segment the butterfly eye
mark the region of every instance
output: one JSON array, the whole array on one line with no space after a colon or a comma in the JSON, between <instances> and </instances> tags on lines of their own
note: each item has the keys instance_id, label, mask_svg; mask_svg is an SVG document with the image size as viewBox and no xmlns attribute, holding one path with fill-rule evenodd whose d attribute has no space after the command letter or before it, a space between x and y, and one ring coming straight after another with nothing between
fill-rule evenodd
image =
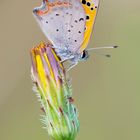
<instances>
[{"instance_id":1,"label":"butterfly eye","mask_svg":"<svg viewBox=\"0 0 140 140\"><path fill-rule=\"evenodd\" d=\"M81 56L82 59L85 58L86 54L84 50Z\"/></svg>"},{"instance_id":2,"label":"butterfly eye","mask_svg":"<svg viewBox=\"0 0 140 140\"><path fill-rule=\"evenodd\" d=\"M89 56L87 51L84 50L82 54L81 53L81 58L82 60L86 60Z\"/></svg>"}]
</instances>

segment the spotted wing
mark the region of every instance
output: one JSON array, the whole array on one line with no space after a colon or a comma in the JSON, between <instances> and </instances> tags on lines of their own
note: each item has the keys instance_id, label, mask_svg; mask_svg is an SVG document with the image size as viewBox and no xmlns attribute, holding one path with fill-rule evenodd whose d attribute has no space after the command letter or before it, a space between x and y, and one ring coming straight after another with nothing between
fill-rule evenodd
<instances>
[{"instance_id":1,"label":"spotted wing","mask_svg":"<svg viewBox=\"0 0 140 140\"><path fill-rule=\"evenodd\" d=\"M71 52L75 52L75 50L77 50L82 43L84 38L84 32L86 17L84 9L80 1L78 0L63 0L59 1L53 0L46 1L48 0L44 0L41 7L35 8L33 12L40 26L40 27L46 36L51 42L55 48L60 49L65 49Z\"/></svg>"},{"instance_id":2,"label":"spotted wing","mask_svg":"<svg viewBox=\"0 0 140 140\"><path fill-rule=\"evenodd\" d=\"M94 25L97 13L99 4L99 0L80 0L84 8L86 15L86 25L85 29L84 40L78 51L82 52L87 46L89 42L93 28L93 24Z\"/></svg>"}]
</instances>

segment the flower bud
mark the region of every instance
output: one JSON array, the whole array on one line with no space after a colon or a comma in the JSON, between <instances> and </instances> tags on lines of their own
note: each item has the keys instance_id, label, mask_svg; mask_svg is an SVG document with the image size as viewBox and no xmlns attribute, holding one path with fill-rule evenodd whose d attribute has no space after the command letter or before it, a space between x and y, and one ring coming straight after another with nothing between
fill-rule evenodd
<instances>
[{"instance_id":1,"label":"flower bud","mask_svg":"<svg viewBox=\"0 0 140 140\"><path fill-rule=\"evenodd\" d=\"M31 69L31 73L34 85L34 89L36 92L38 97L41 104L41 107L44 112L42 119L43 122L48 131L49 135L55 140L74 140L79 128L79 123L77 110L73 103L72 92L68 81L66 78L65 70L62 63L60 59L56 54L53 48L52 49L52 45L41 42L38 46L31 49L31 58L32 64Z\"/></svg>"}]
</instances>

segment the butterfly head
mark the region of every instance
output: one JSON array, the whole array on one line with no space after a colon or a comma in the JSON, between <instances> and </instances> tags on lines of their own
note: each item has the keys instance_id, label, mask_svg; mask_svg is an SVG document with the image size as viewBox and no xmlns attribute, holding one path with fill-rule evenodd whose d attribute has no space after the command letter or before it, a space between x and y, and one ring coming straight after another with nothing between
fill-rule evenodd
<instances>
[{"instance_id":1,"label":"butterfly head","mask_svg":"<svg viewBox=\"0 0 140 140\"><path fill-rule=\"evenodd\" d=\"M80 60L83 61L88 59L89 57L88 51L84 50L80 55Z\"/></svg>"}]
</instances>

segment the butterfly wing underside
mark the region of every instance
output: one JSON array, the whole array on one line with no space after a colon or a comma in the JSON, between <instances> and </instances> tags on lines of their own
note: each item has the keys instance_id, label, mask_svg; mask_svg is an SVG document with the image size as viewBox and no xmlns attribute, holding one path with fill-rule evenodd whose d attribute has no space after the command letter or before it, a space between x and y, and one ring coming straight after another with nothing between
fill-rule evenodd
<instances>
[{"instance_id":1,"label":"butterfly wing underside","mask_svg":"<svg viewBox=\"0 0 140 140\"><path fill-rule=\"evenodd\" d=\"M86 49L87 46L89 42L93 28L95 21L99 5L99 0L80 0L84 8L86 15L86 24L84 38L83 42L78 51L81 52Z\"/></svg>"},{"instance_id":2,"label":"butterfly wing underside","mask_svg":"<svg viewBox=\"0 0 140 140\"><path fill-rule=\"evenodd\" d=\"M66 49L72 52L76 52L74 51L77 50L82 43L84 38L84 33L85 23L86 17L84 9L80 1L78 0L63 0L59 1L53 0L48 1L44 0L41 7L39 7L35 8L33 12L40 26L46 37L50 40L54 47L61 50L63 49L65 50Z\"/></svg>"}]
</instances>

